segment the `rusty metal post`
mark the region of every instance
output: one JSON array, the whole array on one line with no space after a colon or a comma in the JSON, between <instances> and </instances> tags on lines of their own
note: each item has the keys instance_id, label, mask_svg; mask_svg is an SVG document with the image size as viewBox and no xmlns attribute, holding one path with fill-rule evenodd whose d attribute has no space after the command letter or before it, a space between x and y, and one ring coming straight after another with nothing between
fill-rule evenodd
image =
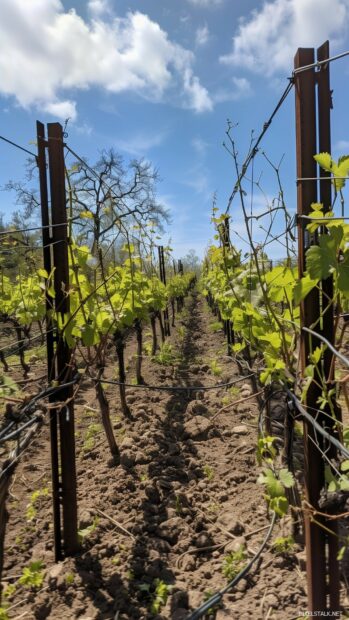
<instances>
[{"instance_id":1,"label":"rusty metal post","mask_svg":"<svg viewBox=\"0 0 349 620\"><path fill-rule=\"evenodd\" d=\"M331 153L331 123L330 116L332 105L329 64L322 64L317 74L318 90L318 151ZM340 586L339 563L337 559L338 551L338 523L334 519L326 524L329 529L333 531L334 535L327 535L328 555L329 597L330 609L335 612L340 610ZM322 309L323 313L322 328L322 334L330 343L335 344L334 313L333 303L329 304L328 300L333 298L333 276L322 281ZM331 211L332 195L331 182L328 177L328 173L320 168L318 176L327 178L320 181L319 193L320 201L324 206L324 212ZM327 384L329 390L335 386L334 365L333 355L327 346L323 355L323 369ZM317 51L317 61L323 61L330 57L329 43L327 40ZM329 459L337 457L337 451L332 445L328 453ZM331 412L328 406L325 412L330 416L327 420L327 428L329 425L328 420L331 419ZM334 402L336 415L340 420L340 411ZM335 423L332 430L337 433Z\"/></svg>"},{"instance_id":2,"label":"rusty metal post","mask_svg":"<svg viewBox=\"0 0 349 620\"><path fill-rule=\"evenodd\" d=\"M48 141L51 206L54 271L55 305L56 313L63 319L65 314L69 312L69 276L67 220L63 133L62 126L58 123L48 123ZM63 525L63 536L62 555L66 556L74 554L78 548L77 519L77 501L76 478L74 421L74 407L72 399L73 386L66 388L59 393L60 400L68 402L65 406L56 411L59 421L60 441L61 493L60 497L62 509ZM56 377L59 382L67 382L71 377L71 352L63 336L58 334L56 345Z\"/></svg>"},{"instance_id":3,"label":"rusty metal post","mask_svg":"<svg viewBox=\"0 0 349 620\"><path fill-rule=\"evenodd\" d=\"M159 267L160 273L160 278L161 280L164 284L166 287L166 275L164 255L164 251L163 246L158 246ZM164 325L165 335L170 336L170 332L169 315L167 305L163 313L164 321Z\"/></svg>"},{"instance_id":4,"label":"rusty metal post","mask_svg":"<svg viewBox=\"0 0 349 620\"><path fill-rule=\"evenodd\" d=\"M298 179L315 178L317 171L314 155L317 149L316 136L316 81L314 68L295 74L296 108L296 131L297 175ZM308 607L310 612L327 610L326 599L327 588L326 579L325 532L317 525L311 522L309 515L305 513L305 530L307 565ZM306 500L317 509L320 492L324 484L324 465L321 453L318 449L319 437L315 437L313 428L305 423L304 432L305 476L305 488ZM317 202L317 182L312 180L306 181L297 182L298 244L298 257L299 277L303 276L305 269L305 253L310 241L302 215L309 215L311 202ZM318 289L313 289L301 303L300 312L301 327L317 325L320 313L320 303ZM309 355L320 342L302 331L300 342L301 367L303 372L308 363ZM295 69L314 63L314 49L299 48L295 57ZM317 401L321 391L313 381L307 391L306 406L317 409L318 405Z\"/></svg>"},{"instance_id":5,"label":"rusty metal post","mask_svg":"<svg viewBox=\"0 0 349 620\"><path fill-rule=\"evenodd\" d=\"M37 147L38 151L37 160L39 175L42 227L43 253L43 260L44 268L49 276L52 270L51 249L52 240L49 226L50 222L49 214L46 157L46 149L47 143L45 137L45 127L41 122L37 121ZM55 411L50 411L50 434L51 456L52 486L54 541L55 557L56 561L61 558L62 553L61 544L61 522L60 505L59 454L58 433L57 416ZM54 300L46 293L46 341L47 363L47 377L49 383L55 379L55 364L54 341L53 327L50 312L53 306ZM50 396L50 402L54 402L54 396Z\"/></svg>"}]
</instances>

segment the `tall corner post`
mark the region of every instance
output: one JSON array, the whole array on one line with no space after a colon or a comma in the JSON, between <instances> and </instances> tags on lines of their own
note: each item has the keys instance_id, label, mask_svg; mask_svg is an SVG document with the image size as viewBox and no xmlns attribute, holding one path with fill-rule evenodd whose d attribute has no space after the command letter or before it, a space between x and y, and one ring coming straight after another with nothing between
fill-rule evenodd
<instances>
[{"instance_id":1,"label":"tall corner post","mask_svg":"<svg viewBox=\"0 0 349 620\"><path fill-rule=\"evenodd\" d=\"M69 285L68 230L66 200L64 155L63 130L59 123L48 123L48 142L52 233L52 248L53 264L55 268L54 277L55 301L55 313L63 318L69 311ZM60 494L61 514L63 526L61 547L58 560L66 556L73 555L78 549L77 500L77 490L75 452L73 388L72 385L59 392L59 400L67 402L64 406L54 411L59 420L60 480ZM71 357L71 351L61 334L57 334L55 355L56 379L61 383L69 382L72 378Z\"/></svg>"},{"instance_id":2,"label":"tall corner post","mask_svg":"<svg viewBox=\"0 0 349 620\"><path fill-rule=\"evenodd\" d=\"M298 252L298 263L299 277L303 277L306 267L306 251L311 242L306 226L306 221L301 217L309 214L312 203L317 202L317 169L314 157L317 151L316 112L316 77L314 67L295 74L296 140L297 174ZM324 530L312 521L307 511L304 516L305 525L306 558L307 572L308 612L327 611L326 546L326 536ZM317 510L321 490L324 484L324 463L318 447L320 440L316 437L312 425L304 423L304 455L305 495L308 503ZM309 356L320 342L301 328L307 327L320 330L319 322L320 312L320 297L318 289L314 288L304 299L300 307L300 323L301 327L300 344L301 367L303 372L308 364ZM295 57L295 70L314 63L314 48L299 48ZM318 398L322 391L316 383L312 381L307 393L305 406L311 411L318 409Z\"/></svg>"},{"instance_id":3,"label":"tall corner post","mask_svg":"<svg viewBox=\"0 0 349 620\"><path fill-rule=\"evenodd\" d=\"M37 120L36 126L37 132L37 161L39 177L41 212L43 249L43 266L49 276L51 274L52 268L50 220L49 209L47 175L47 166L46 149L47 145L45 133L45 125ZM53 516L54 545L55 557L56 561L62 557L61 517L60 500L59 457L59 449L57 415L54 410L50 410L49 414L50 426L50 437L51 459ZM46 331L47 378L49 384L56 378L54 339L51 311L54 303L54 301L46 289L46 315L45 319ZM49 398L50 402L54 402L54 395Z\"/></svg>"},{"instance_id":4,"label":"tall corner post","mask_svg":"<svg viewBox=\"0 0 349 620\"><path fill-rule=\"evenodd\" d=\"M321 64L317 73L318 99L318 151L331 153L331 117L332 100L330 84L330 72L329 63ZM339 563L337 559L339 549L338 538L338 523L334 520L329 520L326 524L333 534L327 534L328 554L328 563L327 570L328 574L329 604L329 609L334 612L340 612L340 586ZM334 289L332 275L321 282L322 310L322 335L333 345L335 344L334 305L327 300L333 299ZM323 205L325 213L331 210L332 200L332 185L327 171L320 169L319 199ZM335 358L329 348L325 347L323 355L323 369L328 391L335 387ZM317 49L317 59L320 63L330 57L329 41L327 41ZM335 447L331 446L327 453L327 457L336 459L338 455ZM325 411L329 417L323 421L328 428L331 417L331 410L328 405ZM337 419L341 419L340 410L332 398ZM333 420L332 432L337 435L336 420ZM324 226L322 232L327 232Z\"/></svg>"}]
</instances>

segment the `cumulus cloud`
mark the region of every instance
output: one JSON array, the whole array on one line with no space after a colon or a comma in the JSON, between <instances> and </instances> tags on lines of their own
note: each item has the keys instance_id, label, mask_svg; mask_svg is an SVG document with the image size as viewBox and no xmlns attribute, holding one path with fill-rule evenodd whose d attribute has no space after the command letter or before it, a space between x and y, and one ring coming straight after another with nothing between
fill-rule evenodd
<instances>
[{"instance_id":1,"label":"cumulus cloud","mask_svg":"<svg viewBox=\"0 0 349 620\"><path fill-rule=\"evenodd\" d=\"M22 107L34 106L63 118L76 116L76 103L66 96L68 90L79 89L99 87L113 93L133 91L151 100L161 100L171 87L179 93L183 105L198 112L212 109L212 102L209 94L194 74L192 67L195 58L192 52L171 41L166 32L146 15L139 12L129 13L124 17L103 18L101 13L108 8L106 0L90 0L89 9L94 12L91 21L84 20L73 10L66 12L60 0L32 0L28 3L21 0L2 0L2 17L0 23L0 94L13 96Z\"/></svg>"},{"instance_id":2,"label":"cumulus cloud","mask_svg":"<svg viewBox=\"0 0 349 620\"><path fill-rule=\"evenodd\" d=\"M160 132L151 134L144 133L140 133L130 137L126 140L117 140L115 143L116 147L131 155L138 157L142 157L150 150L154 148L162 145L165 140L167 136L167 132Z\"/></svg>"},{"instance_id":3,"label":"cumulus cloud","mask_svg":"<svg viewBox=\"0 0 349 620\"><path fill-rule=\"evenodd\" d=\"M223 103L229 101L237 101L248 97L252 95L252 88L250 83L248 79L244 77L236 77L234 76L231 81L232 84L230 88L226 88L217 92L214 96L214 103Z\"/></svg>"},{"instance_id":4,"label":"cumulus cloud","mask_svg":"<svg viewBox=\"0 0 349 620\"><path fill-rule=\"evenodd\" d=\"M200 7L214 7L223 4L224 0L188 0L191 4Z\"/></svg>"},{"instance_id":5,"label":"cumulus cloud","mask_svg":"<svg viewBox=\"0 0 349 620\"><path fill-rule=\"evenodd\" d=\"M105 13L111 12L110 11L110 6L108 0L89 0L88 5L88 9L91 14L95 16L99 16Z\"/></svg>"},{"instance_id":6,"label":"cumulus cloud","mask_svg":"<svg viewBox=\"0 0 349 620\"><path fill-rule=\"evenodd\" d=\"M197 28L195 36L195 41L197 46L202 46L206 45L209 39L209 31L207 25Z\"/></svg>"},{"instance_id":7,"label":"cumulus cloud","mask_svg":"<svg viewBox=\"0 0 349 620\"><path fill-rule=\"evenodd\" d=\"M293 65L293 57L298 47L313 47L319 45L329 38L334 45L339 45L344 35L349 15L349 0L275 0L264 3L260 10L253 10L249 17L242 20L236 34L233 38L232 52L220 58L221 62L231 65L246 68L252 71L270 76L279 72L290 71Z\"/></svg>"},{"instance_id":8,"label":"cumulus cloud","mask_svg":"<svg viewBox=\"0 0 349 620\"><path fill-rule=\"evenodd\" d=\"M213 102L206 88L201 85L198 77L194 75L191 68L187 68L184 72L184 90L188 96L188 107L199 113L201 112L210 111L213 109Z\"/></svg>"},{"instance_id":9,"label":"cumulus cloud","mask_svg":"<svg viewBox=\"0 0 349 620\"><path fill-rule=\"evenodd\" d=\"M75 120L77 115L76 110L76 103L72 101L67 100L63 101L51 102L43 103L43 110L48 113L61 119L66 119L68 118L73 121Z\"/></svg>"}]
</instances>

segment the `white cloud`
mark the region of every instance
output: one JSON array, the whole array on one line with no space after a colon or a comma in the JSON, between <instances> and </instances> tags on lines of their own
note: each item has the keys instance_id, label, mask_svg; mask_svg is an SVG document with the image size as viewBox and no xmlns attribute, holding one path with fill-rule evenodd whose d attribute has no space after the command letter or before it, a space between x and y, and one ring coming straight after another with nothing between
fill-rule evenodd
<instances>
[{"instance_id":1,"label":"white cloud","mask_svg":"<svg viewBox=\"0 0 349 620\"><path fill-rule=\"evenodd\" d=\"M172 87L178 93L181 104L198 112L212 109L212 102L208 92L193 73L192 66L194 59L193 53L170 40L166 32L146 15L138 12L128 14L124 17L110 17L104 19L98 11L107 8L105 0L92 0L89 5L94 14L91 21L85 21L73 10L66 12L60 0L32 0L28 3L21 0L2 0L2 12L0 24L0 94L13 96L22 107L34 107L61 116L76 116L75 102L66 98L67 90L100 87L112 93L132 91L153 100L160 101Z\"/></svg>"},{"instance_id":2,"label":"white cloud","mask_svg":"<svg viewBox=\"0 0 349 620\"><path fill-rule=\"evenodd\" d=\"M198 113L207 111L211 111L213 108L213 102L206 88L201 85L198 77L193 74L192 69L188 67L184 72L184 90L188 96L188 107Z\"/></svg>"},{"instance_id":3,"label":"white cloud","mask_svg":"<svg viewBox=\"0 0 349 620\"><path fill-rule=\"evenodd\" d=\"M144 156L148 151L154 148L162 145L165 140L167 136L167 132L160 132L156 134L138 134L131 137L126 140L118 140L114 143L116 147L133 156L140 157Z\"/></svg>"},{"instance_id":4,"label":"white cloud","mask_svg":"<svg viewBox=\"0 0 349 620\"><path fill-rule=\"evenodd\" d=\"M84 122L84 123L80 125L76 125L75 128L77 132L78 133L82 135L89 136L91 136L93 131L93 127L89 124L86 122Z\"/></svg>"},{"instance_id":5,"label":"white cloud","mask_svg":"<svg viewBox=\"0 0 349 620\"><path fill-rule=\"evenodd\" d=\"M88 5L88 9L90 13L94 16L99 16L105 13L111 12L110 11L110 6L108 0L89 0Z\"/></svg>"},{"instance_id":6,"label":"white cloud","mask_svg":"<svg viewBox=\"0 0 349 620\"><path fill-rule=\"evenodd\" d=\"M76 110L76 103L72 101L66 100L65 101L51 102L44 103L42 107L44 111L60 119L64 120L68 118L72 121L74 121L77 115Z\"/></svg>"},{"instance_id":7,"label":"white cloud","mask_svg":"<svg viewBox=\"0 0 349 620\"><path fill-rule=\"evenodd\" d=\"M244 98L251 96L252 92L252 88L250 82L246 78L242 77L232 77L232 87L229 89L226 88L217 92L214 96L214 103L222 103L230 101L237 101Z\"/></svg>"},{"instance_id":8,"label":"white cloud","mask_svg":"<svg viewBox=\"0 0 349 620\"><path fill-rule=\"evenodd\" d=\"M334 47L340 43L345 32L349 14L349 0L275 0L264 3L260 10L254 9L248 18L242 20L237 33L233 38L233 44L231 53L220 58L221 62L235 66L241 67L270 76L279 72L290 72L293 66L293 58L298 47L314 47L320 44L329 37Z\"/></svg>"},{"instance_id":9,"label":"white cloud","mask_svg":"<svg viewBox=\"0 0 349 620\"><path fill-rule=\"evenodd\" d=\"M224 1L225 0L188 0L191 4L200 7L213 7L221 5Z\"/></svg>"},{"instance_id":10,"label":"white cloud","mask_svg":"<svg viewBox=\"0 0 349 620\"><path fill-rule=\"evenodd\" d=\"M195 36L195 41L197 46L202 46L206 45L209 39L209 30L206 24L204 26L197 28Z\"/></svg>"}]
</instances>

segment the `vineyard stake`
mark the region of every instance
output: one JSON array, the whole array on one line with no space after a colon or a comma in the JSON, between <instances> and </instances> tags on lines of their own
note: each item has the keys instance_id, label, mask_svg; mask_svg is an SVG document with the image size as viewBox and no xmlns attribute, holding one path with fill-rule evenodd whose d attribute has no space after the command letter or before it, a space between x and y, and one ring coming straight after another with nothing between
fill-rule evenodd
<instances>
[{"instance_id":1,"label":"vineyard stake","mask_svg":"<svg viewBox=\"0 0 349 620\"><path fill-rule=\"evenodd\" d=\"M314 158L316 151L316 124L315 73L313 69L295 74L296 139L297 178L316 178L316 164ZM308 596L308 607L310 612L327 610L326 595L327 591L325 546L326 542L325 532L310 520L309 515L305 514L305 529ZM324 483L324 465L321 453L317 444L323 442L314 434L314 429L305 422L304 427L304 459L305 493L307 501L317 509L320 493ZM309 215L311 204L317 202L317 184L313 179L297 184L297 216ZM300 304L300 317L301 327L318 324L320 309L318 289L314 288ZM302 219L298 216L298 263L299 277L302 278L306 268L305 253L310 244L310 237ZM309 337L302 329L300 341L300 356L303 375L309 359L309 355L320 342L313 336ZM295 69L314 63L314 48L299 48L295 57ZM305 406L317 408L317 401L322 392L313 381L308 388Z\"/></svg>"},{"instance_id":2,"label":"vineyard stake","mask_svg":"<svg viewBox=\"0 0 349 620\"><path fill-rule=\"evenodd\" d=\"M164 255L164 251L163 246L158 246L159 269L160 277L161 282L166 286L166 275ZM170 336L170 332L169 317L168 310L167 305L163 312L164 322L164 330L165 336Z\"/></svg>"},{"instance_id":3,"label":"vineyard stake","mask_svg":"<svg viewBox=\"0 0 349 620\"><path fill-rule=\"evenodd\" d=\"M331 153L331 128L330 113L332 105L329 64L321 64L320 69L317 74L318 90L318 151ZM340 607L340 587L339 564L337 558L339 548L337 536L327 535L328 553L328 567L330 610L339 611ZM322 281L322 308L326 309L323 313L322 334L331 344L335 345L334 311L333 304L328 304L328 299L333 299L333 275ZM331 182L326 171L319 169L319 177L327 177L319 183L320 202L324 205L324 213L331 210L332 197ZM333 355L329 348L325 347L323 355L324 373L329 390L335 386ZM321 62L330 57L329 43L327 40L317 51L317 60ZM328 455L329 459L336 458L337 454L335 447L331 445ZM338 532L338 522L331 523L331 529L336 535ZM334 403L337 419L341 419L339 407ZM324 412L332 416L328 405ZM336 432L334 424L332 431ZM325 226L322 231L325 232Z\"/></svg>"},{"instance_id":4,"label":"vineyard stake","mask_svg":"<svg viewBox=\"0 0 349 620\"><path fill-rule=\"evenodd\" d=\"M58 123L48 123L48 144L51 206L53 253L55 298L54 302L56 314L64 321L64 315L69 312L69 272L67 218L63 133L62 126ZM59 399L69 403L55 411L59 422L60 475L60 498L63 528L61 545L56 551L56 559L74 554L78 548L76 471L75 454L74 406L72 398L73 385L60 392ZM57 335L55 355L56 377L60 382L71 380L71 351L62 335Z\"/></svg>"},{"instance_id":5,"label":"vineyard stake","mask_svg":"<svg viewBox=\"0 0 349 620\"><path fill-rule=\"evenodd\" d=\"M47 144L45 136L45 127L41 122L37 121L37 142L38 154L37 158L39 173L40 196L42 225L43 255L43 266L49 276L52 269L50 240L50 230L48 227L50 223L48 201L47 171L46 162L46 148ZM59 460L57 415L55 411L50 410L49 414L50 428L51 462L53 514L54 542L55 556L57 561L61 556L61 528L60 499ZM55 371L54 336L52 327L51 310L53 303L53 298L49 296L46 285L46 342L47 364L47 378L49 383L56 379ZM50 402L54 402L54 395L49 398Z\"/></svg>"}]
</instances>

